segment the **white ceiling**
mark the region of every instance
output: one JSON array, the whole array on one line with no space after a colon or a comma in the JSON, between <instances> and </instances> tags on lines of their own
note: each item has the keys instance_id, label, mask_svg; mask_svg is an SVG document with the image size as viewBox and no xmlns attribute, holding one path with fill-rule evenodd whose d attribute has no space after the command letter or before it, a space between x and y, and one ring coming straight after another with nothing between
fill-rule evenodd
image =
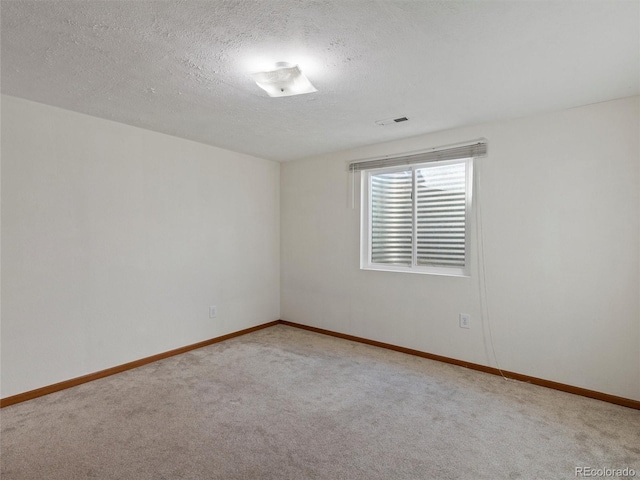
<instances>
[{"instance_id":1,"label":"white ceiling","mask_svg":"<svg viewBox=\"0 0 640 480\"><path fill-rule=\"evenodd\" d=\"M4 93L265 158L288 160L490 120L522 116L640 94L640 0L561 1L241 0L216 1L174 0L39 0L33 1L1 0L1 86ZM267 68L279 60L299 64L319 92L292 97L270 98L251 81L249 73ZM410 121L383 127L373 122L400 116L408 116Z\"/></svg>"}]
</instances>

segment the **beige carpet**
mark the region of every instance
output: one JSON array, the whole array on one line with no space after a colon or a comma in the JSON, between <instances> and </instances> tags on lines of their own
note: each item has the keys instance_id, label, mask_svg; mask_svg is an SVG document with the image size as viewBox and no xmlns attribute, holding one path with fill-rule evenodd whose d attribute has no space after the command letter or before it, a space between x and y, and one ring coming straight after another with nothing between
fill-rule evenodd
<instances>
[{"instance_id":1,"label":"beige carpet","mask_svg":"<svg viewBox=\"0 0 640 480\"><path fill-rule=\"evenodd\" d=\"M391 351L279 325L1 410L1 480L142 479L385 479L575 479L575 467L635 469L640 479L640 411L621 407Z\"/></svg>"}]
</instances>

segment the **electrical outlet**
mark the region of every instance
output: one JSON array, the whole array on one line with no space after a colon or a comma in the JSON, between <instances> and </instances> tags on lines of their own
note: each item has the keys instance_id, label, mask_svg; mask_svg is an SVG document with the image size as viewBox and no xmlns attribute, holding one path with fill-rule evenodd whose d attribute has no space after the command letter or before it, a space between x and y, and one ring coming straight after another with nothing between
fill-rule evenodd
<instances>
[{"instance_id":1,"label":"electrical outlet","mask_svg":"<svg viewBox=\"0 0 640 480\"><path fill-rule=\"evenodd\" d=\"M459 324L460 328L465 328L469 329L470 327L470 321L471 317L469 314L465 314L461 313L459 316Z\"/></svg>"},{"instance_id":2,"label":"electrical outlet","mask_svg":"<svg viewBox=\"0 0 640 480\"><path fill-rule=\"evenodd\" d=\"M209 309L209 318L216 318L217 316L217 306L210 306Z\"/></svg>"}]
</instances>

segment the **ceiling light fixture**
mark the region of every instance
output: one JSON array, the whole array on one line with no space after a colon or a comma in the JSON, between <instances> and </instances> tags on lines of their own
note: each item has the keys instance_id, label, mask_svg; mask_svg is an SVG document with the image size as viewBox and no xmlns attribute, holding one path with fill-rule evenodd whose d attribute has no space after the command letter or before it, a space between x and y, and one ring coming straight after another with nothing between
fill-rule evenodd
<instances>
[{"instance_id":1,"label":"ceiling light fixture","mask_svg":"<svg viewBox=\"0 0 640 480\"><path fill-rule=\"evenodd\" d=\"M275 64L276 69L270 71L253 73L251 75L258 86L267 92L270 97L281 97L316 92L317 90L310 82L302 72L298 65L292 65L286 62L279 62Z\"/></svg>"}]
</instances>

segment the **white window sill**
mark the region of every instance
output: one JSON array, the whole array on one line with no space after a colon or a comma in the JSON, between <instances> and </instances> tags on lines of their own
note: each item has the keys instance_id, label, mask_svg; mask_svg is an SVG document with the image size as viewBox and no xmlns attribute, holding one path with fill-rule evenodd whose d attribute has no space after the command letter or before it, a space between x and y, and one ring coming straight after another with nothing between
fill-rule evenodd
<instances>
[{"instance_id":1,"label":"white window sill","mask_svg":"<svg viewBox=\"0 0 640 480\"><path fill-rule=\"evenodd\" d=\"M466 270L461 268L425 267L406 267L395 265L380 265L371 264L359 267L363 270L382 271L400 273L407 273L433 275L457 277L469 278L470 274Z\"/></svg>"}]
</instances>

